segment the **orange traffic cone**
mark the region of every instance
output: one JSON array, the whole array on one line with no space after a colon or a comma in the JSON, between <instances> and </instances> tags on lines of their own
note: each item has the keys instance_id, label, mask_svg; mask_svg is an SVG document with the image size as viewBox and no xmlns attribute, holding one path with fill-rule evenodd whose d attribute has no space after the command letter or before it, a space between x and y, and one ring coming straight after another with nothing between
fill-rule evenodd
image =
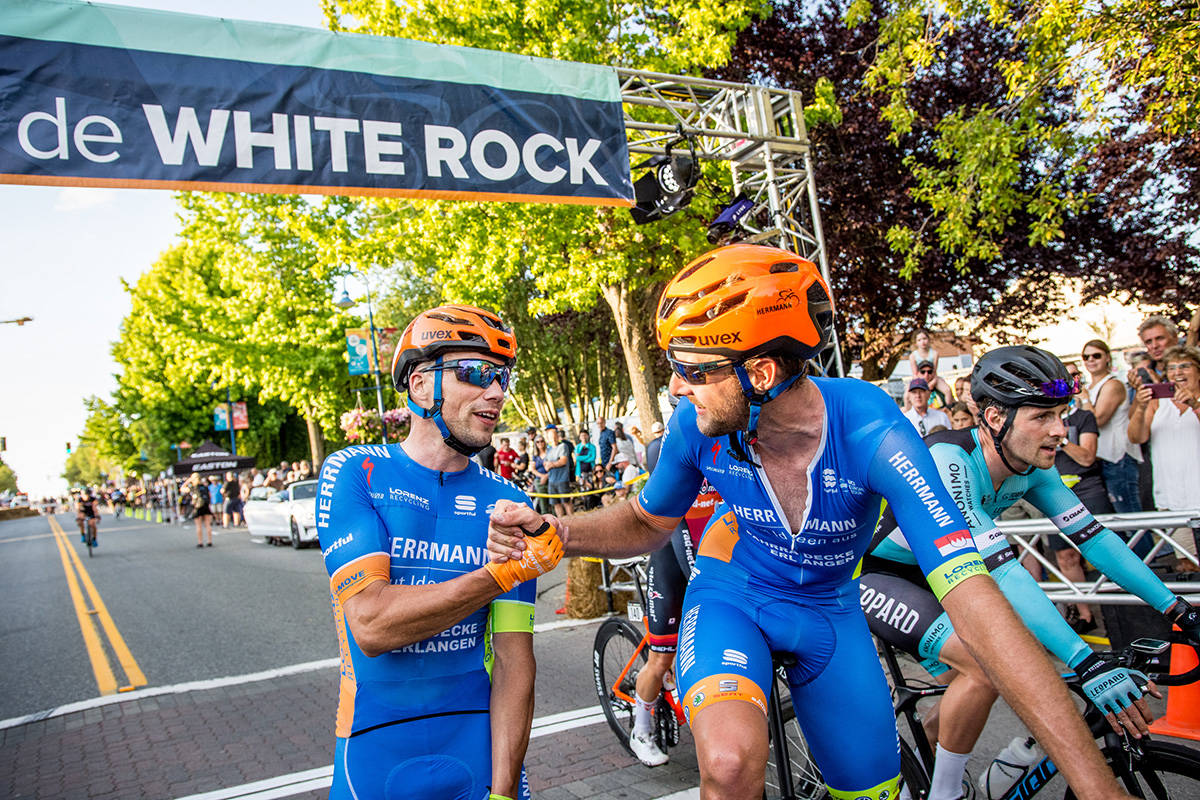
<instances>
[{"instance_id":1,"label":"orange traffic cone","mask_svg":"<svg viewBox=\"0 0 1200 800\"><path fill-rule=\"evenodd\" d=\"M1200 682L1167 688L1167 709L1166 716L1149 726L1152 733L1200 741ZM1170 674L1181 674L1197 666L1196 651L1190 647L1176 644L1172 648L1170 663Z\"/></svg>"}]
</instances>

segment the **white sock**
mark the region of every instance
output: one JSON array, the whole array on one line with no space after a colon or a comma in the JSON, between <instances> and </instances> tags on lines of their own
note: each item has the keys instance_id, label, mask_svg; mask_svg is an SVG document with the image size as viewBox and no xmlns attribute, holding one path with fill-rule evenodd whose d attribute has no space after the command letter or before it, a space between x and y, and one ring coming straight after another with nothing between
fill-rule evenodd
<instances>
[{"instance_id":1,"label":"white sock","mask_svg":"<svg viewBox=\"0 0 1200 800\"><path fill-rule=\"evenodd\" d=\"M928 800L957 800L963 796L962 780L970 753L960 754L947 751L938 743L936 750L934 767Z\"/></svg>"},{"instance_id":2,"label":"white sock","mask_svg":"<svg viewBox=\"0 0 1200 800\"><path fill-rule=\"evenodd\" d=\"M633 733L636 735L646 734L650 732L652 728L652 714L656 701L645 702L635 693L635 703Z\"/></svg>"}]
</instances>

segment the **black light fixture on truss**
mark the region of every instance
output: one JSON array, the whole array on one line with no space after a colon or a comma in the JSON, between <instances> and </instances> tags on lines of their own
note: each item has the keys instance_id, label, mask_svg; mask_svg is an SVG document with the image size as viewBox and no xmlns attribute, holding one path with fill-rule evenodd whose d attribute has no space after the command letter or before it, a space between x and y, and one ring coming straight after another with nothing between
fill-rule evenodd
<instances>
[{"instance_id":1,"label":"black light fixture on truss","mask_svg":"<svg viewBox=\"0 0 1200 800\"><path fill-rule=\"evenodd\" d=\"M629 210L635 223L641 225L660 220L684 208L691 202L699 174L694 138L686 135L667 143L665 154L656 155L639 165L633 166L634 170L645 169L649 170L634 182L635 206ZM674 153L672 149L681 144L687 145L688 153Z\"/></svg>"}]
</instances>

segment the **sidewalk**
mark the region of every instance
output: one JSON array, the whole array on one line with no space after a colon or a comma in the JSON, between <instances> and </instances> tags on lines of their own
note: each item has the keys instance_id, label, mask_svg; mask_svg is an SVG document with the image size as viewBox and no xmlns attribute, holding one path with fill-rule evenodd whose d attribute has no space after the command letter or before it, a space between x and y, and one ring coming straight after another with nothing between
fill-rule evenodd
<instances>
[{"instance_id":1,"label":"sidewalk","mask_svg":"<svg viewBox=\"0 0 1200 800\"><path fill-rule=\"evenodd\" d=\"M152 798L159 800L265 800L288 797L314 800L327 797L332 758L338 671L333 662L316 662L304 671L207 687L220 681L159 688L93 702L104 704L79 710L59 709L50 718L14 722L0 732L0 797L117 800ZM618 746L599 710L577 651L590 644L595 624L542 631L535 640L546 674L565 671L566 664L576 664L568 682L540 695L527 764L534 796L540 800L579 800L587 798L624 798L646 800L676 795L698 784L694 749L686 729L669 765L651 770L642 766Z\"/></svg>"}]
</instances>

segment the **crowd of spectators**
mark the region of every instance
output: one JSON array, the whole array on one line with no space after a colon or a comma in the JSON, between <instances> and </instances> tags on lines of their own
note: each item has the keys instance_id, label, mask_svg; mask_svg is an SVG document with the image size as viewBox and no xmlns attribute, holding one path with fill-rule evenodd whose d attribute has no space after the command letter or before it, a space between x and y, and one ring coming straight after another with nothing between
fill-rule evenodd
<instances>
[{"instance_id":1,"label":"crowd of spectators","mask_svg":"<svg viewBox=\"0 0 1200 800\"><path fill-rule=\"evenodd\" d=\"M603 416L593 425L579 427L574 441L564 427L552 422L540 431L531 425L522 432L501 436L495 449L489 447L475 457L480 463L534 495L547 495L534 498L540 512L568 516L578 509L592 509L627 496L634 482L645 472L647 448L658 448L664 428L658 421L652 426L649 440L644 439L638 427L632 424L628 429L619 420L610 424Z\"/></svg>"}]
</instances>

